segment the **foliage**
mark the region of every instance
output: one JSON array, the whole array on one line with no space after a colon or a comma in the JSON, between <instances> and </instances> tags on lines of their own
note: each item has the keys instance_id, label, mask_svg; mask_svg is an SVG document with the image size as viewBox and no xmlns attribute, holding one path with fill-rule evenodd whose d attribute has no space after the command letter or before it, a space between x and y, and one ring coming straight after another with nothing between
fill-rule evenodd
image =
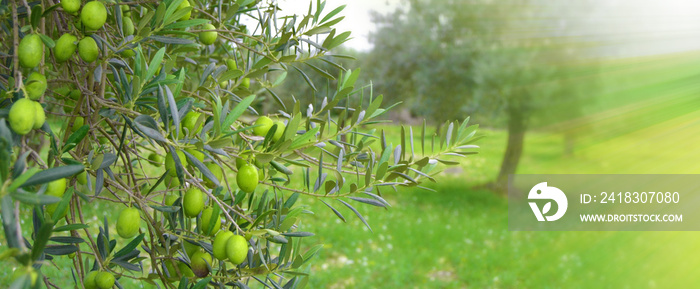
<instances>
[{"instance_id":1,"label":"foliage","mask_svg":"<svg viewBox=\"0 0 700 289\"><path fill-rule=\"evenodd\" d=\"M564 31L551 27L566 27L562 11L567 11L574 6L552 4L539 0L517 1L478 1L406 0L403 8L387 15L374 17L379 29L373 36L374 48L366 60L373 65L369 75L380 84L376 89L391 96L415 95L415 99L409 103L417 114L428 115L442 122L472 113L479 121L487 120L493 125L507 126L509 134L508 144L499 174L494 184L488 184L496 191L505 193L508 175L515 173L523 150L524 136L530 128L581 116L584 105L589 100L583 92L591 93L592 81L582 81L592 66L588 61L585 47L567 38ZM573 135L566 136L566 150L572 151ZM574 9L583 9L587 5L583 5Z\"/></svg>"},{"instance_id":2,"label":"foliage","mask_svg":"<svg viewBox=\"0 0 700 289\"><path fill-rule=\"evenodd\" d=\"M334 88L340 80L333 76L348 70L353 70L362 68L363 70L356 82L356 87L363 88L362 93L372 93L373 88L370 84L368 76L365 72L369 67L363 64L367 54L344 47L333 50L334 58L332 63L323 58L311 60L305 64L313 70L320 71L320 73L311 73L306 75L308 79L314 83L316 87L306 86L307 80L303 75L296 73L287 75L284 83L272 89L276 94L285 93L289 94L299 101L311 104L316 107L322 105L324 97L330 97L334 92ZM274 102L266 102L267 107L262 107L263 110L271 110L281 108ZM344 105L346 101L341 101L338 105ZM369 99L367 98L364 105L367 105ZM394 104L400 100L393 100ZM334 114L338 112L331 112Z\"/></svg>"},{"instance_id":3,"label":"foliage","mask_svg":"<svg viewBox=\"0 0 700 289\"><path fill-rule=\"evenodd\" d=\"M508 118L508 110L516 110L528 120L533 115L539 124L578 116L585 98L581 95L585 84L576 81L582 70L592 68L583 45L563 36L560 31L547 31L559 26L567 9L574 9L565 5L557 5L538 0L520 1L457 1L435 0L405 0L402 9L386 15L375 14L373 20L379 29L371 36L374 47L365 62L374 64L366 70L377 85L375 89L391 97L412 98L409 102L416 113L443 121L474 113L478 121L486 119L493 125L503 125ZM573 20L566 18L569 26L577 25ZM586 5L577 5L575 9L586 9ZM545 108L556 113L540 113ZM589 81L584 88L591 89ZM581 68L584 58L587 64Z\"/></svg>"},{"instance_id":4,"label":"foliage","mask_svg":"<svg viewBox=\"0 0 700 289\"><path fill-rule=\"evenodd\" d=\"M306 16L282 16L276 4L250 0L226 1L131 1L126 5L108 1L90 3L91 15L65 11L72 9L67 3L46 0L29 2L2 1L0 5L1 37L0 94L0 188L3 228L9 248L1 259L11 258L22 267L10 288L55 287L41 272L54 269L49 261L64 255L74 256L72 274L76 287L111 287L111 277L117 278L114 285L122 289L124 280L133 279L168 288L245 287L258 282L269 288L303 288L308 281L307 263L323 246L302 249L302 239L314 233L299 230L297 223L311 212L296 202L301 197L319 199L341 220L347 220L336 207L348 207L369 229L370 225L354 205L389 207L379 188L418 187L423 180L434 181L437 164L458 164L444 157L472 155L477 126L467 126L467 121L449 123L439 134L427 135L423 126L419 143L414 144L412 128L402 128L400 144L387 143L384 133L371 128L389 108L381 108L383 98L356 86L359 70L341 70L320 106L308 106L281 91L273 93L289 73L300 74L314 91L317 86L308 75L325 72L310 64L313 59L332 64L337 56L328 52L346 41L350 34L333 28L343 17L337 16L343 7L327 9L325 0L312 3ZM32 131L18 135L10 109L27 96L41 103L35 115L46 112L48 122L34 118ZM84 215L84 208L107 202L122 210L135 207L140 213L138 233L133 231L134 212L104 217L98 231L89 230L88 222L97 216ZM225 247L228 258L212 260L216 232L210 232L218 224L222 230L245 237L246 247L228 242ZM255 122L255 106L263 101L259 94L267 94L282 107L270 125ZM24 78L34 71L46 76L49 88L44 92L39 81ZM20 225L20 210L31 210L32 224ZM24 42L28 50L18 49L20 42L39 35L41 43ZM57 41L66 32L77 37L78 41ZM246 167L246 177L230 177ZM106 8L106 18L101 19L101 4ZM197 200L203 194L207 209Z\"/></svg>"}]
</instances>

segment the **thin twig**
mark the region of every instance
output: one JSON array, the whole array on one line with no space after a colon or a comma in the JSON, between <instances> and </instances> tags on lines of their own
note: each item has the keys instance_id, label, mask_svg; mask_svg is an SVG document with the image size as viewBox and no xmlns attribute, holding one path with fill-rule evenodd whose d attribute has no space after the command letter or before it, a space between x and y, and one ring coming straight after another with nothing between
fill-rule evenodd
<instances>
[{"instance_id":1,"label":"thin twig","mask_svg":"<svg viewBox=\"0 0 700 289\"><path fill-rule=\"evenodd\" d=\"M18 55L19 43L19 23L17 13L16 3L13 2L12 6L13 34L13 66L15 74L15 88L16 90L20 88L21 84L22 77L21 70L19 66L19 59Z\"/></svg>"}]
</instances>

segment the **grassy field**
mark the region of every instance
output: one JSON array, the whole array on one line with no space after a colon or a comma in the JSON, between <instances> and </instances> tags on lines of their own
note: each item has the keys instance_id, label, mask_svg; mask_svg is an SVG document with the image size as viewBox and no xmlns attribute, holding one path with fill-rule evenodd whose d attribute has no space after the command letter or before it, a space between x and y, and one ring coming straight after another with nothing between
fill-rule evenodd
<instances>
[{"instance_id":1,"label":"grassy field","mask_svg":"<svg viewBox=\"0 0 700 289\"><path fill-rule=\"evenodd\" d=\"M500 131L483 131L487 136L481 143L482 151L463 166L464 171L456 174L445 173L434 187L437 191L403 190L386 194L393 207L387 210L363 207L361 211L375 230L369 233L357 219L345 224L327 221L334 216L320 204L309 203L317 215L304 226L316 230L315 242L328 244L312 267L311 288L395 288L400 287L419 288L684 288L700 282L700 278L690 272L700 264L695 258L689 259L685 254L697 251L700 235L696 232L511 232L507 230L507 200L487 191L470 189L495 174L504 148L505 133ZM662 131L656 127L650 127L629 135L578 149L573 156L563 156L563 137L545 133L529 133L519 173L594 173L599 172L654 173L658 167L639 165L648 162L649 152L642 146L635 150L624 144L651 141ZM678 172L695 167L695 161L684 157L699 151L686 149L684 153L666 154L662 167L674 163ZM669 127L684 127L686 120L681 118L660 124L667 132ZM696 122L690 129L700 132L700 123ZM347 216L353 213L341 211Z\"/></svg>"}]
</instances>

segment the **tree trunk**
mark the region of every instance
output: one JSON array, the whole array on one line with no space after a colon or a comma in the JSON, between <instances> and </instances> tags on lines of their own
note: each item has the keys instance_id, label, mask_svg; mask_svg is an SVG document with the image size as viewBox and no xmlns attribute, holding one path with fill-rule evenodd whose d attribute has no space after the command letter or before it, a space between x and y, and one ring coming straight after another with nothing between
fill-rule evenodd
<instances>
[{"instance_id":1,"label":"tree trunk","mask_svg":"<svg viewBox=\"0 0 700 289\"><path fill-rule=\"evenodd\" d=\"M507 193L508 181L509 175L514 174L516 171L523 149L524 141L524 137L526 130L526 121L521 110L518 108L508 108L508 141L507 146L498 177L495 184L495 188L498 192L503 194Z\"/></svg>"}]
</instances>

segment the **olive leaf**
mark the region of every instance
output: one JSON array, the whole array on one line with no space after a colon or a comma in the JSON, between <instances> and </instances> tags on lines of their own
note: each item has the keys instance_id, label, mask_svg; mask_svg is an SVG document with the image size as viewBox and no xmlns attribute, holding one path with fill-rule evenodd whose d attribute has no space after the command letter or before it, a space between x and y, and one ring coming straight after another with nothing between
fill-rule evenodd
<instances>
[{"instance_id":1,"label":"olive leaf","mask_svg":"<svg viewBox=\"0 0 700 289\"><path fill-rule=\"evenodd\" d=\"M66 166L56 167L40 171L30 177L27 181L23 183L20 187L24 187L43 184L62 178L66 178L82 172L84 169L84 165L68 165Z\"/></svg>"}]
</instances>

